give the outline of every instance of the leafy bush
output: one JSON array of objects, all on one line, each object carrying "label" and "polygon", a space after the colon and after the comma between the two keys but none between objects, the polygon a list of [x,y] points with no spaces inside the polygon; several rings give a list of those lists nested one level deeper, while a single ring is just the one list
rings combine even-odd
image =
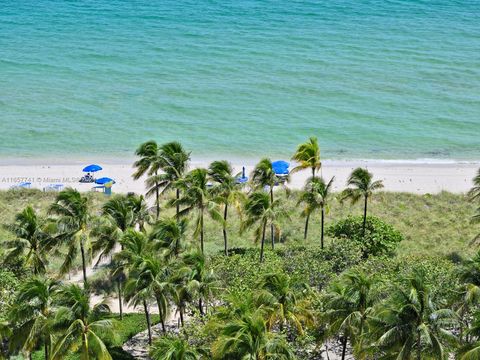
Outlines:
[{"label": "leafy bush", "polygon": [[259,263],[259,249],[232,249],[228,257],[221,254],[212,257],[210,265],[221,280],[224,286],[229,292],[240,295],[255,289],[260,279],[267,273],[282,271],[287,272],[294,282],[300,284],[305,283],[312,287],[321,289],[333,276],[358,263],[362,257],[361,248],[356,244],[341,239],[322,250],[319,246],[301,246],[285,248],[274,251],[266,251],[264,263]]},{"label": "leafy bush", "polygon": [[368,274],[376,280],[375,292],[377,293],[379,298],[385,298],[395,289],[399,287],[406,287],[409,278],[414,270],[420,270],[426,274],[426,282],[434,298],[445,299],[450,299],[455,296],[459,285],[458,268],[452,261],[444,257],[436,256],[409,255],[400,257],[390,258],[372,257],[356,266],[356,268]]},{"label": "leafy bush", "polygon": [[403,235],[392,226],[388,224],[376,217],[368,216],[366,222],[365,237],[362,232],[363,221],[363,217],[354,217],[351,216],[339,221],[327,229],[328,234],[336,238],[346,238],[360,245],[365,258],[371,255],[375,256],[382,255],[393,256],[398,245],[403,239]]},{"label": "leafy bush", "polygon": [[11,271],[5,270],[0,269],[0,320],[5,317],[8,306],[13,302],[14,294],[19,282],[17,278]]}]

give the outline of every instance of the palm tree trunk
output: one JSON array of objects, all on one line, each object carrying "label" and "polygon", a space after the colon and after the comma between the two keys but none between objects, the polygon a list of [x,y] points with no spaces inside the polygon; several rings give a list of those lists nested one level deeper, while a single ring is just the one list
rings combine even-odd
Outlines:
[{"label": "palm tree trunk", "polygon": [[322,206],[321,213],[321,249],[325,248],[324,247],[324,220],[325,212],[323,207]]},{"label": "palm tree trunk", "polygon": [[200,221],[200,231],[201,247],[201,251],[203,255],[204,253],[204,212],[203,208],[201,208]]},{"label": "palm tree trunk", "polygon": [[48,344],[45,342],[44,348],[45,360],[49,360],[49,355]]},{"label": "palm tree trunk", "polygon": [[315,167],[312,167],[312,179],[315,179]]},{"label": "palm tree trunk", "polygon": [[119,279],[117,279],[117,283],[118,297],[119,306],[120,320],[124,319],[123,318],[123,310],[122,295],[121,280]]},{"label": "palm tree trunk", "polygon": [[[274,250],[275,244],[275,238],[273,222],[271,222],[271,240],[272,250]],[[273,197],[273,186],[271,186],[270,189],[271,206],[272,205],[273,205],[274,198]]]},{"label": "palm tree trunk", "polygon": [[155,183],[156,190],[155,188],[156,196],[156,217],[157,221],[159,219],[160,211],[159,196],[160,198],[159,192],[158,183]]},{"label": "palm tree trunk", "polygon": [[82,350],[81,359],[84,360],[89,360],[89,353],[88,342],[86,334],[83,334],[82,339]]},{"label": "palm tree trunk", "polygon": [[364,209],[362,230],[362,234],[363,238],[365,235],[366,227],[367,209],[368,197],[369,196],[365,195],[364,202]]},{"label": "palm tree trunk", "polygon": [[308,239],[307,238],[308,229],[310,214],[307,214],[305,223],[304,232],[304,240]]},{"label": "palm tree trunk", "polygon": [[265,219],[263,226],[262,237],[261,244],[260,261],[261,262],[263,262],[264,253],[264,249],[265,237],[267,221]]},{"label": "palm tree trunk", "polygon": [[224,221],[223,230],[224,244],[224,248],[225,256],[228,256],[228,247],[227,236],[226,225],[228,213],[228,205],[229,204],[225,203],[224,214]]},{"label": "palm tree trunk", "polygon": [[179,306],[179,309],[180,321],[182,328],[184,325],[183,306]]},{"label": "palm tree trunk", "polygon": [[420,331],[417,330],[417,347],[416,356],[417,360],[421,360],[421,336]]},{"label": "palm tree trunk", "polygon": [[81,240],[80,244],[82,263],[82,268],[83,274],[84,286],[86,289],[87,283],[86,266],[85,251],[84,247],[83,240]]},{"label": "palm tree trunk", "polygon": [[178,219],[180,211],[180,206],[178,202],[180,197],[180,189],[177,188],[176,191],[176,215],[177,219]]},{"label": "palm tree trunk", "polygon": [[345,360],[347,344],[348,340],[348,336],[344,335],[343,339],[342,348],[342,355],[341,359],[344,360]]},{"label": "palm tree trunk", "polygon": [[204,315],[203,304],[201,296],[199,299],[198,305],[200,313],[203,316]]},{"label": "palm tree trunk", "polygon": [[157,297],[156,300],[157,300],[157,304],[159,313],[159,316],[162,328],[162,332],[165,333],[166,333],[165,322],[165,315],[163,311],[163,307],[161,306],[161,302],[159,297]]},{"label": "palm tree trunk", "polygon": [[148,342],[150,346],[152,343],[152,338],[151,323],[150,316],[146,300],[144,300],[143,303],[146,320],[147,324],[148,336]]}]

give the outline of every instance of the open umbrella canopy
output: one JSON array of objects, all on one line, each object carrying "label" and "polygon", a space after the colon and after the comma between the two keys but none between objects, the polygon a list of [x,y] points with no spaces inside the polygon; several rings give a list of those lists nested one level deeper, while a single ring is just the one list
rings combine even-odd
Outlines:
[{"label": "open umbrella canopy", "polygon": [[281,160],[276,161],[272,162],[272,167],[276,175],[287,175],[289,174],[289,170],[288,169],[290,164],[288,162]]},{"label": "open umbrella canopy", "polygon": [[94,164],[93,164],[86,166],[83,170],[83,172],[96,172],[102,170],[102,167],[98,165]]},{"label": "open umbrella canopy", "polygon": [[101,178],[100,178],[96,180],[95,181],[96,184],[103,185],[110,183],[115,184],[115,181],[112,179],[107,177],[103,177]]}]

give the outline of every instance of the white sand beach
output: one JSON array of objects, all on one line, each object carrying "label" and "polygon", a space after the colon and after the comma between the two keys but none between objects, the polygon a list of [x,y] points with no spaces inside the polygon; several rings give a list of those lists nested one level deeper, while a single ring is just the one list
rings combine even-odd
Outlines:
[{"label": "white sand beach", "polygon": [[[375,178],[383,180],[385,187],[385,191],[400,192],[408,192],[420,194],[444,192],[463,193],[468,191],[472,185],[472,179],[480,166],[480,162],[455,162],[387,161],[333,161],[325,160],[322,165],[321,175],[328,179],[335,175],[334,190],[339,191],[344,188],[348,176],[355,167],[367,167],[373,173]],[[94,184],[82,184],[78,182],[83,175],[82,168],[89,163],[74,161],[67,165],[61,164],[47,160],[42,164],[40,160],[30,163],[22,163],[13,166],[14,161],[9,159],[8,163],[0,163],[0,190],[5,190],[21,182],[32,182],[31,188],[43,189],[50,184],[60,183],[67,187],[74,187],[81,191],[91,191]],[[131,176],[134,171],[132,167],[133,160],[128,159],[123,162],[109,160],[108,162],[96,161],[104,167],[102,171],[95,173],[97,177],[109,177],[115,179],[116,183],[113,188],[113,192],[120,193],[134,192],[142,195],[145,189],[143,180],[134,181]],[[300,189],[311,172],[306,170],[291,175],[291,179],[288,185],[291,189]],[[232,161],[235,171],[241,172],[243,166],[245,166],[247,175],[252,171],[255,160],[242,161],[236,160]],[[204,167],[208,166],[209,161],[193,161],[191,167]]]}]

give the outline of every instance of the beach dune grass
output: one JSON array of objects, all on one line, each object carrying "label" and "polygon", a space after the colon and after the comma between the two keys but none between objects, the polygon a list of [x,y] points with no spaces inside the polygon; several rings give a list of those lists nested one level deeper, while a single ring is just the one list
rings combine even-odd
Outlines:
[{"label": "beach dune grass", "polygon": [[[470,220],[475,208],[465,195],[445,192],[433,195],[419,195],[408,193],[379,192],[370,199],[369,214],[380,218],[392,225],[404,235],[405,239],[398,247],[399,255],[410,253],[434,255],[448,255],[455,253],[465,256],[473,254],[476,250],[470,243],[479,230],[479,225],[471,224]],[[12,222],[16,214],[30,204],[42,215],[46,216],[48,207],[54,199],[54,194],[31,190],[0,191],[0,223],[7,224]],[[300,210],[297,206],[298,192],[294,191],[287,197],[283,191],[278,191],[276,197],[282,199],[291,219],[284,219],[280,221],[282,231],[279,245],[285,242],[294,242],[305,244],[303,237],[304,222],[300,215]],[[333,194],[330,204],[330,210],[326,218],[326,226],[350,215],[360,216],[362,212],[362,204],[351,205],[347,203],[340,203],[338,194]],[[229,242],[231,247],[249,247],[256,246],[253,241],[253,234],[249,232],[240,235],[240,216],[233,211],[227,225],[230,236]],[[206,216],[205,221],[205,250],[210,254],[223,250],[222,226]],[[306,244],[315,244],[320,241],[320,214],[314,214],[310,221],[309,237]],[[100,194],[91,193],[90,197],[94,208],[99,212],[105,197]],[[161,205],[161,216],[172,216],[176,209],[166,207],[167,198]],[[8,240],[12,236],[5,228],[0,228],[0,241]],[[57,265],[56,259],[51,259],[52,271]],[[325,240],[327,244],[333,240],[327,237]],[[194,241],[190,233],[187,238]]]}]

